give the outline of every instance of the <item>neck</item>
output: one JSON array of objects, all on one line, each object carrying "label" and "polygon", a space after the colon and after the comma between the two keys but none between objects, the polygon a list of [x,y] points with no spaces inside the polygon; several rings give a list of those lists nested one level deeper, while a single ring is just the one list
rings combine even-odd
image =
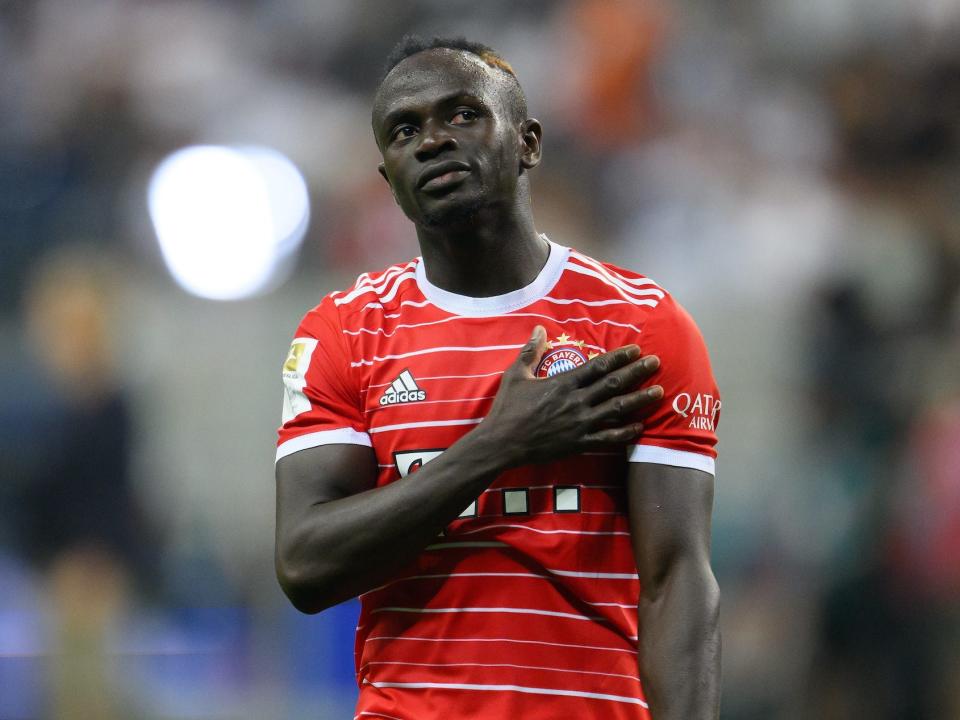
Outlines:
[{"label": "neck", "polygon": [[549,252],[548,244],[536,231],[529,203],[520,201],[506,213],[501,209],[480,212],[468,222],[441,228],[416,227],[427,277],[432,284],[449,292],[472,297],[487,297],[504,294],[521,288],[533,282],[546,263]]}]

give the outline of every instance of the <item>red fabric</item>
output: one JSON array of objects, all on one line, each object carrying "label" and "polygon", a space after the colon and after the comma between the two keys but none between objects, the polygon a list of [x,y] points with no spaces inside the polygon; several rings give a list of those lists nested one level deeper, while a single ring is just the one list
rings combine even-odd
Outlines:
[{"label": "red fabric", "polygon": [[[545,465],[524,467],[504,473],[478,499],[474,515],[453,521],[442,536],[391,583],[364,595],[356,648],[360,717],[427,718],[647,718],[636,658],[638,583],[626,512],[626,450],[613,448],[607,453],[578,455]],[[554,246],[563,264],[557,280],[524,305],[473,318],[446,311],[427,298],[415,275],[415,262],[362,277],[351,290],[331,294],[305,317],[295,336],[318,340],[305,373],[310,406],[280,429],[279,448],[318,431],[345,428],[368,434],[380,465],[379,486],[416,470],[473,428],[488,411],[504,370],[515,358],[536,324],[543,324],[551,340],[555,371],[585,361],[589,355],[634,342],[662,359],[662,369],[652,381],[663,384],[667,395],[660,409],[649,418],[639,443],[714,458],[715,435],[685,403],[686,417],[672,407],[679,394],[718,396],[701,337],[691,319],[668,294],[644,277]],[[714,421],[713,409],[700,413]]]}]

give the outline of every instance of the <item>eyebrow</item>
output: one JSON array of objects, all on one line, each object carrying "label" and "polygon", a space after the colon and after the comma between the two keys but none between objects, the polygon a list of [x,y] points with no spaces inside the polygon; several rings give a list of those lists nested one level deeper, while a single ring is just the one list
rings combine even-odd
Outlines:
[{"label": "eyebrow", "polygon": [[[416,111],[401,106],[390,110],[384,115],[380,123],[380,129],[385,131],[391,128],[400,121],[406,118],[417,115]],[[436,104],[440,106],[450,105],[459,100],[466,99],[472,100],[485,108],[487,104],[474,94],[457,91],[449,94],[438,100]]]}]

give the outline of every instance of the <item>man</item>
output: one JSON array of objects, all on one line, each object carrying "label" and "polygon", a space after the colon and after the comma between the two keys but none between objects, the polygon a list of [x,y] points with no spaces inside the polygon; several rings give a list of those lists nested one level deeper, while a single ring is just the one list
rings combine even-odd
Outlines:
[{"label": "man", "polygon": [[286,394],[277,455],[277,573],[295,607],[313,613],[360,594],[363,608],[357,633],[358,718],[605,718],[717,718],[719,699],[718,591],[709,562],[717,392],[701,337],[686,313],[655,282],[552,243],[534,229],[528,173],[541,161],[541,125],[527,116],[523,92],[507,63],[487,47],[462,40],[407,40],[397,48],[375,97],[372,126],[383,160],[379,169],[402,210],[416,226],[423,258],[360,277],[351,290],[331,293],[303,318],[284,367]]}]

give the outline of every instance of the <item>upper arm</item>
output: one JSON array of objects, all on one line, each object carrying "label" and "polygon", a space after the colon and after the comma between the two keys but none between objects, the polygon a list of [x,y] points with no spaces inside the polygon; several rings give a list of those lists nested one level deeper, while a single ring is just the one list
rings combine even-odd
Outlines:
[{"label": "upper arm", "polygon": [[350,352],[343,338],[337,308],[329,296],[304,317],[296,332],[282,370],[284,390],[282,424],[279,430],[276,467],[278,540],[282,539],[284,530],[296,524],[297,518],[315,505],[357,493],[374,487],[377,475],[377,464],[368,432],[358,380],[352,369]]},{"label": "upper arm", "polygon": [[648,463],[630,463],[628,477],[628,508],[632,542],[641,584],[645,591],[655,591],[673,567],[679,562],[693,562],[705,570],[709,568],[711,518],[714,490],[714,476],[699,470]]},{"label": "upper arm", "polygon": [[286,531],[314,506],[371,489],[376,485],[377,465],[374,453],[370,447],[354,444],[328,444],[303,450],[281,458],[276,465],[276,503],[278,540],[282,540]]}]

